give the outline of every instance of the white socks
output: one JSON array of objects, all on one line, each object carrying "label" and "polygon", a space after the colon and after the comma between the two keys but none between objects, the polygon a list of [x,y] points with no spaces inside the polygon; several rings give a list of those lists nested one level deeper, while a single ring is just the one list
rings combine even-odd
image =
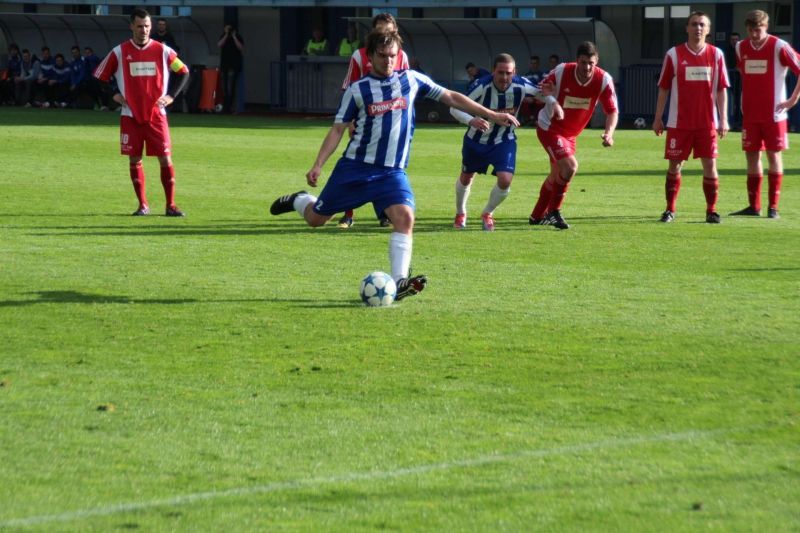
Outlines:
[{"label": "white socks", "polygon": [[495,184],[490,193],[489,199],[482,213],[493,213],[496,208],[506,199],[510,192],[510,187],[504,190],[501,189]]},{"label": "white socks", "polygon": [[402,233],[396,232],[392,232],[390,236],[389,247],[389,256],[391,267],[391,276],[396,281],[408,277],[412,251],[412,236]]},{"label": "white socks", "polygon": [[471,185],[463,185],[459,179],[457,179],[455,184],[456,198],[456,214],[466,213],[466,205],[468,198],[470,194]]},{"label": "white socks", "polygon": [[299,213],[301,217],[304,217],[305,210],[308,205],[317,201],[317,197],[309,194],[299,194],[295,199],[293,203],[293,208]]}]

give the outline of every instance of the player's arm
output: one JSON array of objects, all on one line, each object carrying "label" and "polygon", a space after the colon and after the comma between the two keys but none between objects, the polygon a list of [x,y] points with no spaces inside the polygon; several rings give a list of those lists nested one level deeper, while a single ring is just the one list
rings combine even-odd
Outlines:
[{"label": "player's arm", "polygon": [[659,87],[656,108],[652,128],[656,135],[659,136],[664,132],[663,116],[669,91],[669,90]]},{"label": "player's arm", "polygon": [[604,132],[601,136],[603,146],[609,147],[614,145],[614,141],[613,137],[618,121],[618,111],[614,111],[606,114],[605,127]]},{"label": "player's arm", "polygon": [[349,123],[334,123],[327,134],[323,141],[313,165],[306,175],[307,182],[311,187],[316,187],[318,179],[321,173],[322,168],[330,156],[337,148],[343,135],[348,128]]},{"label": "player's arm", "polygon": [[719,126],[717,131],[720,138],[725,137],[729,130],[729,127],[727,119],[727,88],[723,88],[717,91],[717,108],[719,116]]},{"label": "player's arm", "polygon": [[479,116],[484,118],[499,125],[506,126],[519,126],[519,122],[515,116],[507,113],[501,113],[488,109],[460,93],[448,90],[444,90],[439,100],[446,105],[468,112],[475,116]]},{"label": "player's arm", "polygon": [[795,106],[800,98],[800,81],[795,83],[795,87],[792,93],[786,101],[781,102],[777,104],[776,108],[776,112],[779,112],[783,110],[788,110]]},{"label": "player's arm", "polygon": [[173,54],[169,59],[169,67],[173,75],[177,76],[178,80],[168,92],[157,100],[156,104],[162,107],[168,106],[172,104],[177,96],[181,93],[188,83],[189,79],[189,72],[188,68],[177,56],[174,52],[170,52]]},{"label": "player's arm", "polygon": [[474,128],[479,131],[484,132],[488,131],[490,126],[488,121],[480,117],[475,117],[465,112],[451,106],[449,109],[451,115],[459,122],[463,124]]}]

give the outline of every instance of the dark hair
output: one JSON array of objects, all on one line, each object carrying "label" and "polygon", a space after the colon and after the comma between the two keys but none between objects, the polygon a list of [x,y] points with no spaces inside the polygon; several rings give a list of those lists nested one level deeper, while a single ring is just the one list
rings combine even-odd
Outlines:
[{"label": "dark hair", "polygon": [[593,42],[589,41],[584,41],[578,45],[576,56],[596,57],[599,55],[596,46]]},{"label": "dark hair", "polygon": [[496,55],[493,62],[493,69],[500,63],[516,63],[514,59],[510,54],[506,53],[501,53]]},{"label": "dark hair", "polygon": [[151,17],[148,11],[142,8],[136,8],[131,12],[130,17],[130,21],[132,24],[137,17],[142,19]]},{"label": "dark hair", "polygon": [[65,58],[63,54],[62,53],[58,53],[55,55],[55,59],[62,58],[60,59],[65,60]]},{"label": "dark hair", "polygon": [[70,49],[71,51],[78,50],[79,53],[80,51],[80,47],[77,45],[73,45]]},{"label": "dark hair", "polygon": [[26,48],[21,51],[22,54],[28,53],[29,55],[30,53],[29,49]]},{"label": "dark hair", "polygon": [[49,47],[45,45],[46,46],[42,46],[41,49],[42,52],[46,51],[50,52],[50,48]]},{"label": "dark hair", "polygon": [[165,18],[161,17],[160,16],[157,20],[157,22],[161,22],[162,21],[166,23],[168,21]]},{"label": "dark hair", "polygon": [[91,47],[87,46],[85,48],[84,46],[84,51],[88,51],[92,53],[93,53],[93,49]]},{"label": "dark hair", "polygon": [[8,51],[10,52],[15,50],[18,52],[20,51],[19,46],[15,43],[10,43],[8,46]]},{"label": "dark hair", "polygon": [[469,62],[464,66],[465,70],[471,68],[475,67],[475,64],[471,62]]},{"label": "dark hair", "polygon": [[541,58],[537,55],[532,55],[530,58],[530,60],[535,60],[539,61],[540,59]]},{"label": "dark hair", "polygon": [[555,59],[556,61],[560,61],[560,59],[558,55],[556,54],[551,54],[548,59]]},{"label": "dark hair", "polygon": [[370,56],[374,54],[380,48],[396,44],[400,48],[403,42],[398,32],[390,31],[376,31],[374,30],[368,34],[366,41],[367,55]]},{"label": "dark hair", "polygon": [[395,17],[390,13],[381,13],[374,16],[372,20],[372,27],[374,28],[380,23],[391,24],[397,27],[397,23]]}]

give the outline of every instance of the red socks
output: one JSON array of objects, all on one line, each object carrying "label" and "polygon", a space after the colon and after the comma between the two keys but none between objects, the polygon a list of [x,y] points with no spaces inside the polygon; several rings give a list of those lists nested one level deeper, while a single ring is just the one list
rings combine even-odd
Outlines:
[{"label": "red socks", "polygon": [[174,168],[171,164],[165,167],[160,167],[160,175],[166,198],[166,207],[175,207],[174,197],[175,187],[175,173]]},{"label": "red socks", "polygon": [[567,191],[569,187],[570,181],[566,181],[559,175],[555,180],[552,187],[552,191],[548,208],[548,213],[556,210],[560,210],[565,198]]},{"label": "red socks", "polygon": [[771,209],[777,209],[780,197],[780,192],[783,175],[782,173],[768,173],[768,207]]},{"label": "red socks", "polygon": [[546,178],[541,187],[539,197],[535,206],[531,214],[532,218],[540,219],[543,218],[547,211],[553,191],[554,186],[550,181],[550,177]]},{"label": "red socks", "polygon": [[666,175],[665,190],[666,200],[667,204],[666,209],[671,212],[676,212],[676,202],[681,184],[681,173],[673,174],[668,171]]},{"label": "red socks", "polygon": [[145,176],[142,163],[140,160],[138,163],[130,164],[129,170],[132,183],[139,203],[139,208],[145,208],[149,206],[146,198],[145,181]]},{"label": "red socks", "polygon": [[707,205],[707,213],[716,212],[716,204],[718,199],[719,181],[717,177],[713,177],[703,176],[703,189]]},{"label": "red socks", "polygon": [[761,203],[760,199],[763,176],[760,174],[747,174],[747,185],[749,206],[757,211],[761,209]]}]

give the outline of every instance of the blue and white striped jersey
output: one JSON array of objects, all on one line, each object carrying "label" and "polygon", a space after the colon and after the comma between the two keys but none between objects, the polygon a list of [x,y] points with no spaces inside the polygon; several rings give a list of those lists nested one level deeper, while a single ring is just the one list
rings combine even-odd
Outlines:
[{"label": "blue and white striped jersey", "polygon": [[354,83],[344,92],[340,106],[335,118],[335,123],[348,123],[355,120],[355,133],[343,154],[344,158],[385,167],[406,168],[408,164],[411,140],[414,132],[415,122],[414,103],[417,97],[425,97],[438,101],[445,89],[431,80],[428,76],[412,70],[395,71],[389,78],[380,78],[371,73]]},{"label": "blue and white striped jersey", "polygon": [[[514,76],[510,85],[503,93],[494,85],[492,74],[477,79],[470,84],[466,93],[469,98],[492,110],[516,115],[524,98],[528,96],[541,96],[541,90],[527,79],[520,76]],[[489,130],[483,133],[470,126],[464,135],[481,144],[495,144],[515,140],[514,126],[504,126],[492,124]],[[451,108],[451,114],[461,122],[467,124],[473,117],[466,113]]]}]

